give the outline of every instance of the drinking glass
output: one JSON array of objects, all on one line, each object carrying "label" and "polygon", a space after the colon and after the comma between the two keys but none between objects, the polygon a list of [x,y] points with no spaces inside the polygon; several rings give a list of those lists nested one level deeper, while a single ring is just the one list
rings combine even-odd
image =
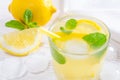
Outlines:
[{"label": "drinking glass", "polygon": [[[53,39],[49,38],[49,41],[52,55],[53,59],[53,64],[56,75],[58,80],[100,80],[100,73],[103,61],[104,61],[104,56],[105,58],[107,48],[109,43],[110,35],[109,29],[107,27],[103,22],[93,17],[87,16],[88,15],[74,14],[65,14],[65,15],[59,18],[57,18],[50,29],[51,31],[57,33],[55,32],[60,32],[60,27],[64,25],[65,21],[67,21],[67,20],[72,18],[73,20],[73,18],[78,20],[79,19],[86,19],[96,22],[101,28],[106,35],[107,36],[107,40],[105,44],[101,47],[90,52],[88,52],[85,54],[81,52],[75,52],[78,51],[80,50],[76,50],[74,53],[73,51],[74,47],[68,51],[65,51],[57,46],[55,43],[55,39]],[[72,44],[69,46],[73,46]],[[64,36],[61,37],[64,38]],[[74,43],[77,44],[77,43],[78,42]],[[78,47],[77,49],[79,49]]]}]

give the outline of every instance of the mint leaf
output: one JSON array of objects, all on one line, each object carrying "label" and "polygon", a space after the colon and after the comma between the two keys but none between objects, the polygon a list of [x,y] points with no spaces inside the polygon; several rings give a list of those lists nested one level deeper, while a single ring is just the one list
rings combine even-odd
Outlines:
[{"label": "mint leaf", "polygon": [[105,35],[101,33],[97,32],[96,33],[92,33],[85,36],[82,38],[93,48],[98,48],[104,45],[106,41],[107,40]]},{"label": "mint leaf", "polygon": [[75,29],[77,25],[77,21],[74,19],[70,19],[66,22],[65,27],[60,27],[60,29],[63,33],[68,34],[72,33],[73,29]]},{"label": "mint leaf", "polygon": [[[29,28],[33,28],[38,27],[36,22],[32,22],[33,15],[31,10],[27,9],[26,9],[23,16],[24,21],[22,22],[16,21],[18,20],[13,20],[6,22],[5,26],[6,25],[8,27],[15,28],[20,30],[24,30],[26,25],[28,29]],[[24,25],[25,25],[25,26],[24,27]]]},{"label": "mint leaf", "polygon": [[25,28],[25,26],[23,24],[16,20],[11,20],[7,22],[6,21],[5,26],[8,27],[13,28],[21,30],[24,30]]},{"label": "mint leaf", "polygon": [[51,46],[51,50],[53,58],[57,61],[55,62],[58,62],[60,64],[65,64],[66,62],[66,60],[64,56],[54,48],[52,47],[54,46]]},{"label": "mint leaf", "polygon": [[64,27],[60,27],[60,29],[63,33],[68,34],[72,33],[72,31],[70,30],[65,30]]},{"label": "mint leaf", "polygon": [[27,25],[31,28],[33,28],[38,27],[36,22],[31,22]]},{"label": "mint leaf", "polygon": [[67,21],[65,25],[65,28],[69,30],[72,30],[76,28],[77,22],[75,19],[71,19]]},{"label": "mint leaf", "polygon": [[26,10],[24,13],[23,17],[25,24],[27,24],[32,21],[33,15],[31,10],[27,9]]}]

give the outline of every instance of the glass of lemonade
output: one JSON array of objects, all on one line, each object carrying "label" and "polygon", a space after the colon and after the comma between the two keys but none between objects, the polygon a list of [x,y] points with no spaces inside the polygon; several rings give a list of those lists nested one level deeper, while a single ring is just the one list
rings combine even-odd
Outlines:
[{"label": "glass of lemonade", "polygon": [[62,39],[53,39],[49,38],[50,46],[53,58],[53,64],[58,80],[100,80],[100,74],[102,63],[104,60],[104,59],[109,41],[110,35],[109,31],[106,25],[101,21],[93,17],[83,15],[79,15],[75,14],[76,15],[68,15],[58,18],[54,23],[50,29],[53,32],[62,37],[60,38]]}]

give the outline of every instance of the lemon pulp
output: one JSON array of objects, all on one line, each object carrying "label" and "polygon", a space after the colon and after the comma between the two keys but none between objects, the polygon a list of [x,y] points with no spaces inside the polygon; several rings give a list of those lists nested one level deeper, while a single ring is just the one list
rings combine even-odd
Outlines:
[{"label": "lemon pulp", "polygon": [[41,45],[41,35],[40,31],[36,28],[31,28],[29,29],[23,30],[21,31],[17,31],[6,34],[4,34],[4,35],[0,37],[0,45],[2,49],[3,49],[10,54],[17,56],[23,56],[27,55],[31,52],[36,48],[39,47],[40,43]]}]

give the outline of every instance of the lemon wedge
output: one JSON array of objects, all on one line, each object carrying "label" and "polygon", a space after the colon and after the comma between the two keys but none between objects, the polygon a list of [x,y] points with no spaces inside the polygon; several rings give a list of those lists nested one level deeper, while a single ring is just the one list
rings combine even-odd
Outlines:
[{"label": "lemon wedge", "polygon": [[83,19],[79,20],[78,21],[77,26],[75,30],[74,31],[74,32],[79,33],[83,33],[88,34],[93,32],[97,32],[102,30],[100,26],[95,22],[91,20]]},{"label": "lemon wedge", "polygon": [[0,37],[0,46],[3,50],[12,55],[17,56],[25,56],[27,55],[34,50],[40,46],[41,42],[41,34],[39,29],[35,28],[29,28],[31,29],[26,29],[21,31],[17,31],[5,34],[4,35]]}]

